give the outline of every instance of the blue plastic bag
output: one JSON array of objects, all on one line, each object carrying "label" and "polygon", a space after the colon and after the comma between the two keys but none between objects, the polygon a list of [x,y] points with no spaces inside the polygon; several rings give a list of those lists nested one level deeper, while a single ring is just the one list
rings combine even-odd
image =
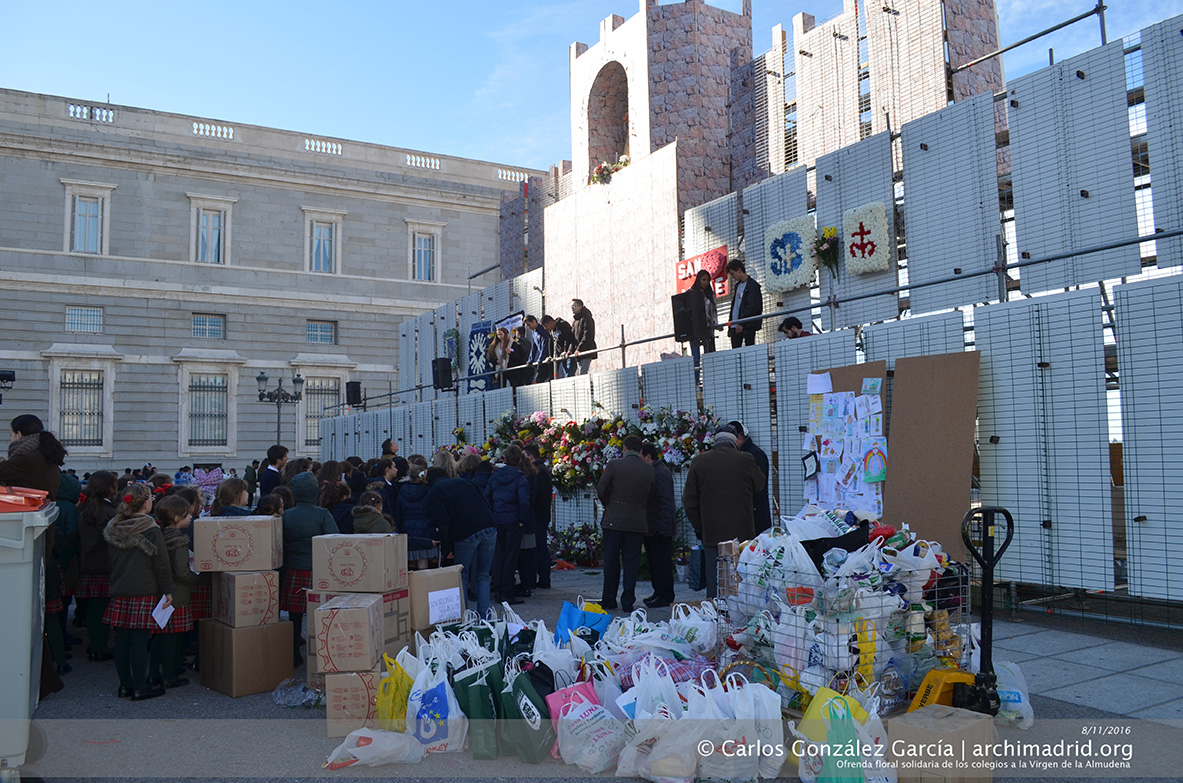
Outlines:
[{"label": "blue plastic bag", "polygon": [[568,601],[564,601],[556,627],[554,638],[556,644],[561,645],[567,642],[569,638],[569,633],[584,628],[594,631],[597,635],[597,640],[606,631],[611,621],[611,616],[603,613],[587,611],[580,607]]}]

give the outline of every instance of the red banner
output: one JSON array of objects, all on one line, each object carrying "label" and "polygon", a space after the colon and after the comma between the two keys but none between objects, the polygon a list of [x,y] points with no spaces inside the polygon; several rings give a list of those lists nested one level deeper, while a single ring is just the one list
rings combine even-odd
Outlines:
[{"label": "red banner", "polygon": [[723,245],[696,256],[676,262],[675,270],[677,293],[682,293],[690,288],[698,272],[704,269],[712,275],[716,297],[726,296],[728,292],[728,280],[725,269],[727,261],[727,246]]}]

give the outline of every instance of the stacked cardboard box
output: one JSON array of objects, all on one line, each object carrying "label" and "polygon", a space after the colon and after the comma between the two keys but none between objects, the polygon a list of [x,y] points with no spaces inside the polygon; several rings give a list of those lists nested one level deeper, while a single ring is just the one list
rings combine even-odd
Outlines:
[{"label": "stacked cardboard box", "polygon": [[462,619],[465,607],[465,599],[462,586],[462,566],[456,565],[448,567],[415,571],[410,574],[410,588],[411,608],[410,625],[413,632],[417,632],[426,637],[436,625],[451,623]]},{"label": "stacked cardboard box", "polygon": [[291,640],[293,631],[290,623],[279,621],[279,568],[282,563],[282,523],[279,517],[260,516],[256,517],[207,517],[194,520],[194,568],[200,573],[213,573],[213,618],[200,621],[201,685],[233,697],[270,691],[292,674]]},{"label": "stacked cardboard box", "polygon": [[738,595],[739,590],[738,559],[743,547],[739,540],[723,541],[717,545],[717,596],[722,597]]},{"label": "stacked cardboard box", "polygon": [[308,593],[309,640],[308,675],[310,687],[320,686],[326,694],[328,737],[340,737],[359,727],[377,727],[376,703],[383,670],[382,653],[394,656],[411,642],[410,601],[407,570],[407,541],[404,535],[353,535],[337,534],[313,538],[313,587]]}]

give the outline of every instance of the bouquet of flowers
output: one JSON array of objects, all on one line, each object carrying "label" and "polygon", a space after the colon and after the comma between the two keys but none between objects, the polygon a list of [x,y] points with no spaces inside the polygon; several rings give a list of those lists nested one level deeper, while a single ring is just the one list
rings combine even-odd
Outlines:
[{"label": "bouquet of flowers", "polygon": [[673,472],[688,465],[695,455],[710,448],[711,436],[720,423],[713,413],[700,414],[665,407],[655,410],[644,406],[639,413],[641,434],[662,452],[663,458]]},{"label": "bouquet of flowers", "polygon": [[839,278],[840,271],[841,243],[837,228],[832,226],[823,228],[822,235],[812,241],[812,251],[821,265],[828,269],[835,280]]},{"label": "bouquet of flowers", "polygon": [[603,556],[603,537],[599,525],[586,522],[563,530],[553,531],[551,535],[550,550],[552,557],[586,567],[600,566]]},{"label": "bouquet of flowers", "polygon": [[592,172],[591,177],[591,182],[595,184],[606,184],[611,181],[611,175],[630,165],[630,158],[626,155],[622,155],[616,163],[610,164],[606,161],[595,167]]},{"label": "bouquet of flowers", "polygon": [[623,455],[623,438],[638,431],[619,416],[604,417],[598,414],[582,423],[567,422],[554,435],[552,475],[555,487],[563,497],[569,498],[581,489],[596,486],[607,462]]}]

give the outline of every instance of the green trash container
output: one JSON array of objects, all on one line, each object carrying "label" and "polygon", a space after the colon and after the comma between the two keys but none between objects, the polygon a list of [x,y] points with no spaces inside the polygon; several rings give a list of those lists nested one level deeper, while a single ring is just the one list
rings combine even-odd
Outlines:
[{"label": "green trash container", "polygon": [[38,704],[40,679],[45,598],[44,562],[45,532],[58,515],[57,504],[50,503],[36,511],[0,513],[0,594],[3,598],[5,623],[0,638],[0,727],[0,779],[9,778],[13,770],[26,763],[30,742],[31,718]]}]

